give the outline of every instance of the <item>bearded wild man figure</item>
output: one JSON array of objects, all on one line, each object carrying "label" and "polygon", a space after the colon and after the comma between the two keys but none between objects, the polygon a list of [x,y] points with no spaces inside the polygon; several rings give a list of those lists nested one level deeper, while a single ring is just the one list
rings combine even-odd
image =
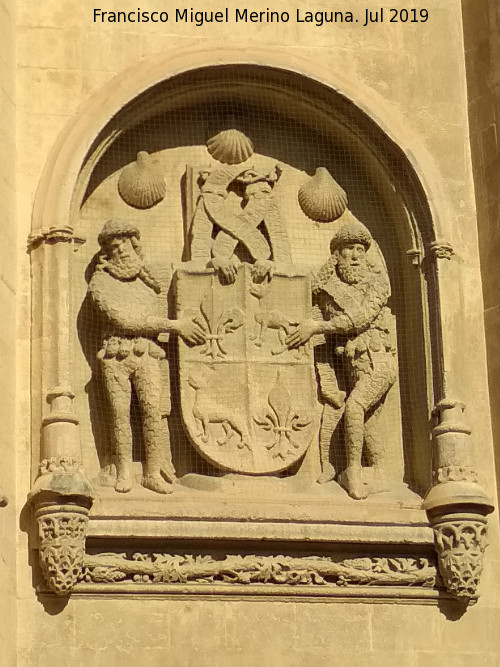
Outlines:
[{"label": "bearded wild man figure", "polygon": [[157,274],[144,262],[140,245],[140,233],[136,225],[126,220],[112,219],[105,224],[98,238],[101,250],[95,270],[89,284],[89,293],[104,320],[103,344],[98,356],[111,413],[117,475],[115,490],[123,493],[131,491],[132,437],[130,419],[130,407],[132,386],[135,390],[141,414],[145,457],[142,485],[158,493],[170,493],[175,476],[171,460],[169,434],[165,408],[161,406],[162,381],[168,383],[168,373],[162,373],[161,365],[166,353],[158,342],[158,334],[179,333],[189,344],[202,344],[206,338],[203,330],[192,320],[170,320],[166,318],[169,276]]},{"label": "bearded wild man figure", "polygon": [[[332,433],[343,410],[347,467],[338,479],[352,498],[363,499],[371,492],[387,490],[387,482],[379,465],[384,457],[384,444],[375,436],[375,424],[388,392],[396,380],[397,372],[394,317],[386,305],[391,291],[386,273],[368,261],[367,252],[373,241],[368,230],[358,221],[352,220],[340,227],[330,243],[331,256],[317,274],[313,290],[315,304],[320,314],[320,319],[303,321],[287,339],[289,348],[301,346],[315,334],[324,334],[331,339],[329,348],[342,356],[348,376],[348,394],[343,407],[345,393],[339,390],[332,364],[318,363],[320,390],[325,402],[324,420],[331,410],[337,410],[338,420],[330,419],[332,427],[326,440],[329,448]],[[375,474],[370,486],[364,481],[362,463],[363,454]],[[320,481],[334,478],[335,472],[323,451],[322,461],[325,478]]]}]

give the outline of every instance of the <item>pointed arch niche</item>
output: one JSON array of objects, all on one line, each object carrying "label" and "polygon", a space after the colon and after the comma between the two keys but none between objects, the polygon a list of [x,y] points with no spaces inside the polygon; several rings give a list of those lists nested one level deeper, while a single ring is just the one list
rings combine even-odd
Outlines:
[{"label": "pointed arch niche", "polygon": [[[455,522],[473,522],[479,544],[489,503],[476,483],[467,445],[468,430],[461,420],[463,406],[450,395],[446,340],[443,335],[440,285],[456,278],[452,247],[439,210],[441,197],[439,180],[425,151],[412,139],[412,153],[404,152],[406,134],[398,120],[372,95],[365,98],[349,82],[329,81],[311,65],[269,55],[268,65],[243,62],[241,55],[228,54],[226,63],[209,65],[207,53],[142,66],[125,75],[82,107],[81,114],[65,131],[49,159],[36,198],[30,243],[33,271],[33,487],[30,495],[39,527],[38,548],[46,585],[59,594],[132,590],[170,594],[174,592],[293,595],[394,596],[431,600],[445,594],[475,597],[475,586],[447,584],[438,537],[451,513]],[[299,185],[319,167],[326,167],[348,195],[348,211],[368,228],[385,258],[392,289],[390,306],[397,320],[399,376],[392,404],[393,421],[387,423],[404,455],[404,495],[376,494],[357,502],[341,494],[312,496],[302,489],[265,498],[219,484],[222,477],[191,448],[183,431],[178,392],[176,345],[169,343],[172,412],[170,420],[173,459],[182,482],[165,498],[144,489],[118,495],[110,485],[112,449],[94,362],[100,341],[86,293],[98,250],[97,237],[105,221],[115,216],[135,221],[140,228],[144,254],[152,261],[177,266],[187,258],[185,237],[191,214],[189,168],[211,166],[204,142],[230,122],[253,141],[256,166],[281,165],[279,204],[290,236],[293,263],[316,271],[329,255],[329,240],[341,222],[316,223],[303,217],[296,201]],[[138,151],[147,151],[165,172],[167,191],[164,200],[147,209],[133,209],[120,198],[116,184],[123,168],[133,162]],[[69,569],[53,542],[53,535],[70,523],[75,550]],[[183,486],[182,477],[195,474],[219,481],[212,487]],[[295,474],[302,481],[317,463],[309,451]],[[134,438],[135,464],[140,475],[141,437]],[[446,585],[435,583],[438,566]]]}]

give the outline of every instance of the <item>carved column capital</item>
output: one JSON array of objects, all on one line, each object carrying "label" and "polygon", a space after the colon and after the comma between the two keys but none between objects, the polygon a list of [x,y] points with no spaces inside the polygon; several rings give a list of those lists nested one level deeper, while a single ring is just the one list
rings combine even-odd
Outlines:
[{"label": "carved column capital", "polygon": [[445,240],[441,239],[433,241],[429,244],[428,248],[431,254],[434,259],[446,259],[450,260],[455,253],[452,244]]},{"label": "carved column capital", "polygon": [[39,560],[42,572],[49,587],[58,595],[67,595],[82,576],[85,553],[85,541],[90,503],[86,506],[74,503],[64,502],[64,497],[54,501],[40,503],[34,512],[38,528],[39,548]]},{"label": "carved column capital", "polygon": [[81,244],[85,243],[85,239],[74,234],[74,229],[70,226],[63,225],[59,226],[49,226],[51,227],[36,230],[30,233],[27,240],[27,246],[30,251],[42,243],[73,242]]},{"label": "carved column capital", "polygon": [[42,460],[39,469],[40,473],[29,495],[38,529],[39,547],[39,560],[42,572],[49,587],[58,595],[64,595],[69,593],[81,574],[85,552],[85,540],[89,511],[93,501],[93,490],[86,478],[81,463],[77,460],[58,456]]},{"label": "carved column capital", "polygon": [[413,247],[406,251],[406,255],[411,259],[413,265],[415,266],[419,266],[421,262],[422,258],[422,251],[419,249],[421,248]]},{"label": "carved column capital", "polygon": [[483,569],[483,558],[487,543],[487,527],[485,518],[474,515],[470,517],[457,515],[456,517],[450,516],[438,521],[433,525],[435,536],[435,543],[439,561],[439,570],[447,589],[459,599],[468,600],[475,597]]}]

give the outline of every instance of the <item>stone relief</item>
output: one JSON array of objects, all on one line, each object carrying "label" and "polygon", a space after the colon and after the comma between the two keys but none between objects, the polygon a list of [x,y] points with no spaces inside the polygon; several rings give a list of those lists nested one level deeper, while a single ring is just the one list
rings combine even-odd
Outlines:
[{"label": "stone relief", "polygon": [[316,431],[316,408],[313,358],[310,350],[298,357],[295,352],[284,347],[281,328],[273,325],[276,320],[267,314],[276,312],[278,304],[284,303],[288,309],[286,321],[298,321],[307,314],[310,288],[307,276],[275,274],[258,296],[254,295],[255,279],[253,267],[244,264],[239,267],[232,283],[220,280],[211,269],[181,268],[177,270],[177,308],[179,318],[191,318],[201,326],[207,341],[205,345],[191,346],[179,340],[180,395],[183,417],[189,438],[200,454],[220,469],[247,475],[274,474],[286,469],[301,459],[314,438]]},{"label": "stone relief", "polygon": [[[254,282],[259,283],[272,276],[273,262],[289,263],[291,259],[289,243],[284,224],[274,196],[274,188],[281,175],[281,168],[277,164],[269,174],[260,173],[254,169],[242,169],[238,164],[202,172],[200,176],[201,182],[200,195],[190,230],[190,259],[215,269],[223,283],[233,283],[240,263],[239,250],[246,259],[253,259],[252,274]],[[231,214],[229,192],[236,192],[241,202],[241,212]]]},{"label": "stone relief", "polygon": [[[145,455],[142,486],[159,493],[171,493],[175,477],[169,443],[168,413],[170,385],[165,345],[169,333],[179,334],[178,369],[180,402],[185,433],[199,454],[220,471],[248,475],[275,475],[301,463],[310,447],[318,450],[321,467],[316,476],[318,482],[340,484],[354,500],[402,485],[402,468],[390,471],[384,438],[378,435],[376,425],[389,391],[397,379],[395,320],[387,304],[391,292],[388,277],[381,251],[370,252],[373,236],[353,215],[337,224],[330,242],[330,257],[315,276],[294,264],[282,202],[293,197],[310,219],[327,223],[342,217],[347,208],[347,195],[323,167],[294,192],[280,185],[284,165],[277,164],[269,171],[248,164],[254,150],[251,141],[237,129],[222,131],[207,141],[208,152],[220,164],[209,168],[192,168],[185,198],[192,203],[185,228],[185,260],[174,273],[177,320],[168,319],[169,272],[150,266],[141,255],[139,226],[131,220],[112,219],[105,224],[99,236],[100,253],[87,291],[105,322],[102,347],[98,353],[100,375],[110,407],[117,492],[131,491],[132,440],[130,407],[132,390],[136,393],[141,415]],[[117,185],[120,196],[135,208],[153,206],[165,196],[164,176],[145,151],[139,151],[137,161],[122,169]],[[342,447],[342,438],[346,441],[340,454],[347,464],[337,472],[331,460],[331,447]],[[281,200],[275,196],[281,186]]]},{"label": "stone relief", "polygon": [[165,178],[161,170],[152,163],[151,158],[146,151],[138,151],[136,162],[129,165],[122,170],[118,183],[118,191],[122,199],[129,205],[138,209],[144,209],[152,207],[162,201],[166,193],[166,189]]},{"label": "stone relief", "polygon": [[[391,287],[384,257],[374,235],[349,211],[347,194],[323,166],[298,183],[290,166],[269,158],[259,159],[249,138],[235,128],[219,132],[205,144],[213,163],[189,165],[181,179],[182,205],[160,157],[143,151],[116,175],[114,195],[123,214],[93,227],[100,248],[89,266],[87,297],[100,321],[92,320],[92,333],[99,341],[92,371],[107,403],[116,491],[136,499],[133,448],[133,405],[137,411],[142,431],[141,486],[155,494],[173,494],[168,503],[188,488],[206,489],[198,479],[226,479],[249,490],[248,482],[300,480],[293,502],[340,497],[353,505],[382,492],[398,503],[407,491],[404,478],[396,320],[390,307]],[[444,587],[458,599],[475,598],[486,544],[485,516],[492,509],[477,483],[473,464],[457,453],[465,450],[461,439],[471,432],[451,415],[464,405],[444,398],[436,407],[441,422],[432,430],[437,454],[433,470],[433,486],[423,503],[434,533],[437,567],[430,558],[368,556],[339,560],[329,557],[230,555],[223,557],[158,554],[86,554],[85,539],[94,492],[75,448],[61,449],[60,425],[71,425],[74,445],[79,421],[73,412],[74,395],[64,379],[46,395],[51,411],[42,421],[48,443],[32,493],[37,521],[41,570],[52,591],[65,595],[75,587],[97,584],[255,584],[323,586]],[[157,264],[150,261],[151,239],[145,256],[141,246],[142,216],[152,208],[157,212],[169,201],[179,209],[176,218],[183,247],[173,271],[160,230],[154,259],[166,258]],[[69,226],[39,230],[29,237],[30,248],[53,247],[56,266],[66,255],[56,247],[85,243]],[[200,457],[209,472],[175,471],[171,444],[171,398],[176,402],[176,438]],[[290,217],[299,215],[308,235],[324,240],[319,261],[310,254],[305,267],[298,260],[300,243]],[[435,258],[453,259],[454,253],[450,243],[434,241],[428,248]],[[455,496],[469,500],[455,513]],[[410,253],[420,267],[421,249],[416,247]]]},{"label": "stone relief", "polygon": [[102,377],[111,410],[117,476],[115,490],[124,493],[131,491],[132,436],[130,422],[130,408],[132,385],[136,392],[142,415],[145,458],[142,485],[158,493],[170,493],[175,474],[171,462],[167,416],[162,392],[169,392],[168,375],[162,372],[161,364],[166,362],[165,352],[157,340],[159,334],[174,333],[181,334],[191,345],[205,342],[205,334],[197,323],[189,319],[173,321],[166,318],[166,279],[156,272],[143,261],[139,244],[140,232],[136,226],[127,221],[112,219],[105,224],[99,237],[99,243],[102,249],[98,263],[89,284],[89,294],[106,321],[107,327],[98,356],[101,365]]},{"label": "stone relief", "polygon": [[301,186],[298,192],[298,199],[301,209],[308,217],[317,222],[331,222],[339,218],[346,209],[348,202],[347,195],[337,182],[333,179],[330,173],[323,167],[319,167],[311,178]]},{"label": "stone relief", "polygon": [[[371,234],[360,223],[352,222],[341,226],[331,241],[331,257],[317,275],[314,290],[319,319],[302,322],[286,340],[290,346],[304,345],[314,334],[324,334],[331,338],[329,348],[342,357],[348,376],[348,395],[339,389],[332,363],[318,356],[318,372],[321,392],[325,402],[321,438],[322,475],[319,480],[323,483],[335,478],[335,471],[329,460],[329,442],[343,410],[344,416],[345,440],[347,466],[340,479],[350,496],[356,499],[364,498],[371,492],[382,491],[390,489],[389,479],[383,470],[384,444],[378,439],[374,425],[384,404],[384,399],[397,378],[395,329],[393,316],[387,305],[390,289],[387,276],[368,261],[366,254],[372,242]],[[369,484],[363,477],[362,457],[365,452],[373,473]]]},{"label": "stone relief", "polygon": [[253,145],[250,139],[237,129],[232,128],[223,130],[207,140],[206,145],[208,151],[211,156],[218,161],[224,164],[239,164],[245,162],[254,153]]}]

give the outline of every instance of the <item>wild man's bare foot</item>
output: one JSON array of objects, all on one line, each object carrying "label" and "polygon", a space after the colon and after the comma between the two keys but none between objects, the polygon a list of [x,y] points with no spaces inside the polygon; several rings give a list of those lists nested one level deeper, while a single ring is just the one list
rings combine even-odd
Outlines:
[{"label": "wild man's bare foot", "polygon": [[341,475],[341,483],[344,487],[349,495],[350,496],[355,499],[363,499],[367,497],[368,493],[368,487],[363,481],[360,468],[354,467],[349,467]]},{"label": "wild man's bare foot", "polygon": [[322,468],[322,472],[317,479],[317,483],[322,484],[326,483],[334,479],[336,474],[335,469],[332,464],[328,462],[328,463],[323,464]]},{"label": "wild man's bare foot", "polygon": [[115,485],[115,490],[120,493],[128,493],[132,488],[132,479],[128,471],[127,471],[117,473],[117,479]]},{"label": "wild man's bare foot", "polygon": [[173,492],[172,484],[166,481],[158,471],[154,473],[147,474],[142,477],[142,486],[151,490],[157,493],[164,494],[169,494]]},{"label": "wild man's bare foot", "polygon": [[172,464],[170,462],[162,466],[160,470],[160,474],[171,484],[176,483],[177,479],[175,470]]}]

